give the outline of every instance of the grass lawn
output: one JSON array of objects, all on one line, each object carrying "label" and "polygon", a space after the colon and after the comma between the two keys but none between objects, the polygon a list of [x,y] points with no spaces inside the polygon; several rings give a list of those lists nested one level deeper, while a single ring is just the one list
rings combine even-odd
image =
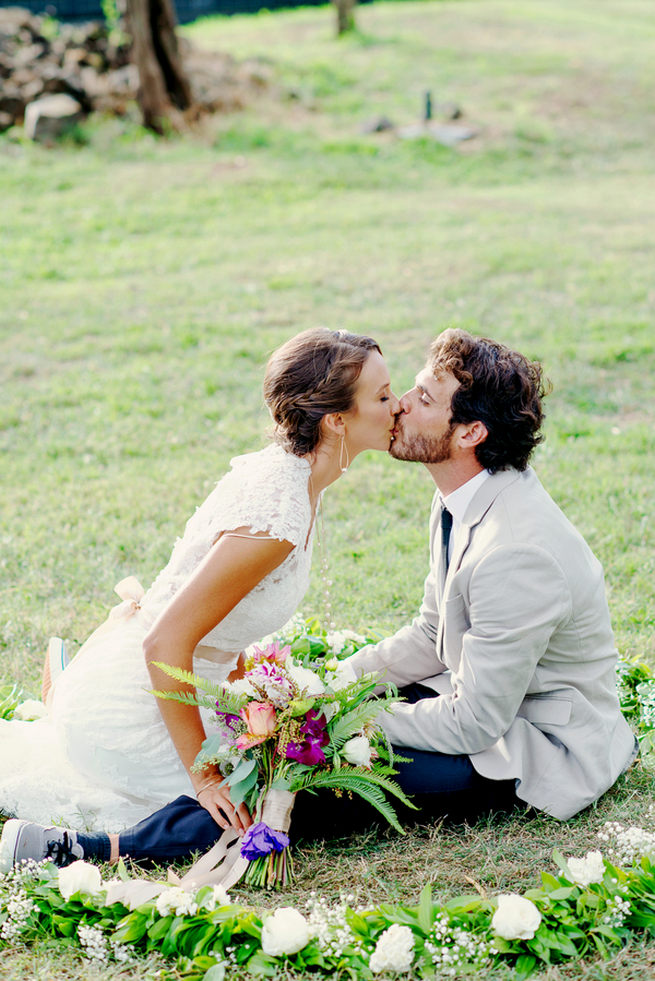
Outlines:
[{"label": "grass lawn", "polygon": [[[315,323],[373,334],[382,344],[398,395],[409,386],[433,335],[451,324],[494,336],[543,361],[555,389],[547,402],[546,442],[534,460],[541,479],[603,561],[618,648],[652,663],[655,578],[653,387],[655,368],[652,148],[655,26],[650,0],[449,0],[370,4],[357,10],[358,34],[337,42],[329,7],[206,20],[183,29],[194,42],[245,58],[264,58],[273,85],[242,112],[209,121],[191,136],[158,142],[129,119],[88,122],[80,146],[69,141],[49,150],[0,136],[0,468],[3,494],[0,515],[0,677],[36,693],[45,644],[52,633],[80,644],[113,603],[112,585],[130,573],[149,585],[191,513],[236,454],[264,446],[267,423],[259,387],[269,351],[297,331]],[[297,903],[311,887],[335,897],[347,881],[363,902],[414,901],[427,880],[441,897],[478,887],[493,892],[534,885],[555,844],[568,854],[585,852],[603,821],[644,822],[654,780],[638,766],[595,807],[564,826],[546,817],[504,819],[464,828],[425,827],[403,839],[384,833],[301,850],[296,891],[264,902]],[[335,618],[341,626],[396,629],[418,606],[427,558],[427,514],[433,487],[422,468],[368,453],[326,494],[324,522]],[[384,114],[399,126],[417,121],[427,89],[436,103],[455,102],[479,136],[453,151],[431,141],[362,134],[362,124]],[[94,978],[97,972],[60,947],[44,945],[41,950],[3,953],[0,978]],[[543,980],[652,978],[655,945],[635,942],[610,962],[552,967]],[[318,572],[303,609],[321,613],[322,591]],[[130,977],[162,977],[154,961]]]}]

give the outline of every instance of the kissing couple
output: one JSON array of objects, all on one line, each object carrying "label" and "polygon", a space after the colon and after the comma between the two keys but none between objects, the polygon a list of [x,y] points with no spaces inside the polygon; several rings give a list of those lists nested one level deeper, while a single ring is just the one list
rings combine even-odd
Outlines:
[{"label": "kissing couple", "polygon": [[[234,807],[218,767],[191,770],[204,739],[206,718],[197,706],[156,698],[151,691],[188,691],[156,664],[183,669],[219,682],[241,677],[246,647],[282,627],[297,609],[308,586],[316,514],[323,494],[364,450],[387,450],[396,460],[422,463],[436,486],[429,519],[430,562],[417,618],[384,641],[364,648],[347,659],[356,675],[378,671],[381,685],[393,682],[405,699],[380,721],[401,757],[396,779],[424,819],[528,806],[565,820],[600,797],[636,757],[636,739],[620,712],[615,681],[616,654],[600,563],[540,483],[528,460],[541,439],[545,385],[540,365],[497,342],[450,328],[435,339],[411,389],[397,399],[379,346],[372,338],[320,328],[299,333],[271,355],[264,376],[264,398],[275,425],[272,443],[265,449],[232,459],[231,468],[190,519],[166,566],[145,593],[132,577],[116,587],[123,600],[69,662],[61,648],[51,644],[44,672],[45,716],[34,722],[0,721],[0,810],[15,819],[6,822],[0,844],[0,866],[51,856],[61,866],[77,859],[181,860],[214,844],[226,828],[243,834],[253,821],[244,804]],[[335,800],[301,793],[294,812],[294,833],[310,836],[335,823]],[[366,804],[338,801],[340,833],[374,819]]]}]

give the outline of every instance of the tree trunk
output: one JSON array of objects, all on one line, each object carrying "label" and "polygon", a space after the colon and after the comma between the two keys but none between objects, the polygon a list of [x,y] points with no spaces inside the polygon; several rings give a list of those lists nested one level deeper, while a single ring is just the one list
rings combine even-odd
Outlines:
[{"label": "tree trunk", "polygon": [[132,39],[132,59],[139,72],[139,84],[138,99],[144,126],[162,135],[168,127],[179,128],[182,121],[181,113],[191,108],[193,101],[190,85],[181,63],[175,30],[176,20],[171,0],[127,0],[128,29]]},{"label": "tree trunk", "polygon": [[337,37],[355,29],[355,25],[354,10],[355,0],[333,0],[336,8],[337,16]]}]

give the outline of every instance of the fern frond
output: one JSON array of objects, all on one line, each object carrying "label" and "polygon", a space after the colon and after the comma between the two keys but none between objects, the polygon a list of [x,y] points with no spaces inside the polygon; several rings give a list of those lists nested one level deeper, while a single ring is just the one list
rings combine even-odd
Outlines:
[{"label": "fern frond", "polygon": [[[159,697],[181,701],[186,704],[198,704],[212,708],[216,708],[216,701],[220,702],[222,711],[237,715],[248,700],[246,695],[238,694],[219,682],[213,682],[201,676],[181,668],[160,662],[152,662],[168,675],[181,683],[193,686],[197,689],[197,693],[167,692],[154,692]],[[182,695],[189,695],[199,700],[188,702]]]},{"label": "fern frond", "polygon": [[329,789],[351,793],[355,793],[377,810],[397,831],[404,834],[404,830],[397,817],[392,804],[385,798],[384,789],[393,794],[411,806],[400,789],[396,787],[392,790],[388,780],[372,778],[371,771],[341,769],[337,771],[316,771],[315,775],[305,780],[299,787],[292,781],[292,790],[296,791],[302,789]]},{"label": "fern frond", "polygon": [[330,731],[331,742],[339,749],[353,734],[361,732],[364,726],[375,721],[382,707],[374,701],[368,701],[358,706],[336,720]]},{"label": "fern frond", "polygon": [[356,793],[375,807],[391,825],[402,833],[403,829],[398,820],[391,804],[385,797],[385,793],[396,798],[410,809],[416,809],[398,785],[387,777],[364,767],[343,767],[337,771],[314,770],[299,779],[291,779],[291,791],[321,789],[330,789]]}]

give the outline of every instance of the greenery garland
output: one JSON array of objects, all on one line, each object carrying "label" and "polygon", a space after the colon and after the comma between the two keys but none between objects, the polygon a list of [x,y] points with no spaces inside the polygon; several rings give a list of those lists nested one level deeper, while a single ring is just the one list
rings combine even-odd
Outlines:
[{"label": "greenery garland", "polygon": [[[594,954],[607,956],[622,946],[633,932],[655,932],[655,833],[608,823],[599,833],[607,854],[592,850],[582,859],[554,855],[559,874],[541,873],[542,885],[523,893],[497,896],[461,895],[441,904],[433,902],[430,885],[424,888],[417,906],[383,904],[374,909],[354,907],[349,896],[330,906],[312,893],[304,911],[287,907],[266,913],[232,902],[220,887],[205,886],[194,892],[171,886],[144,902],[134,891],[140,880],[131,880],[121,863],[118,879],[103,883],[98,868],[82,861],[59,871],[52,863],[28,863],[0,878],[0,947],[50,936],[80,947],[90,959],[100,962],[129,960],[154,953],[176,960],[176,968],[192,981],[219,981],[233,971],[272,977],[282,965],[299,970],[366,978],[411,971],[414,977],[449,975],[507,962],[525,979],[540,966]],[[645,764],[650,765],[655,737],[655,681],[649,668],[638,662],[618,662],[618,686],[623,711],[637,729]],[[296,655],[310,658],[350,654],[368,639],[345,631],[328,634],[314,619],[296,623],[284,638]],[[16,689],[0,690],[0,713],[10,718],[22,699]]]}]

